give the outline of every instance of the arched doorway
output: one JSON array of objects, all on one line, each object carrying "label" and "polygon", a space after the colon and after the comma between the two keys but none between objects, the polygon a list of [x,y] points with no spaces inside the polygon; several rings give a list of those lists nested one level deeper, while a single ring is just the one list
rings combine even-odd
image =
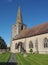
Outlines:
[{"label": "arched doorway", "polygon": [[18,51],[20,52],[24,52],[24,47],[22,42],[19,42],[17,48],[18,46]]}]

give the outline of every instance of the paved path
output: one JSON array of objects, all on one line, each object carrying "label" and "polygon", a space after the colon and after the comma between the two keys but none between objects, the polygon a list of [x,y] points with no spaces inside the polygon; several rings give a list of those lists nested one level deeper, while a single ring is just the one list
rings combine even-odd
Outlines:
[{"label": "paved path", "polygon": [[15,54],[11,54],[9,61],[10,62],[16,62],[16,59]]},{"label": "paved path", "polygon": [[15,54],[12,53],[9,60],[8,65],[17,65],[16,60]]}]

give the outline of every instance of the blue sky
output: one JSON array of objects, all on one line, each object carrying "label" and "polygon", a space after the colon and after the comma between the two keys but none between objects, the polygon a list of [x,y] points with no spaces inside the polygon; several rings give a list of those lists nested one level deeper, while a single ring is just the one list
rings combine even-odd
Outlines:
[{"label": "blue sky", "polygon": [[45,22],[48,22],[48,0],[0,0],[0,36],[2,36],[2,38],[6,41],[7,45],[10,45],[11,36],[12,26],[15,22],[16,23],[17,12],[18,10],[18,5],[20,5],[22,13],[23,21],[26,25],[27,24],[28,29],[29,28],[33,26],[35,26],[39,24],[41,24]]}]

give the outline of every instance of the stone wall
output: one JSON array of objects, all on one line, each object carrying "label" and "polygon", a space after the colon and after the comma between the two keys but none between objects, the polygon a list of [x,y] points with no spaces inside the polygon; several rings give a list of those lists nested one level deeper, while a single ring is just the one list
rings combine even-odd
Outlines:
[{"label": "stone wall", "polygon": [[4,53],[8,50],[3,49],[0,49],[0,54]]},{"label": "stone wall", "polygon": [[[24,43],[25,48],[27,53],[29,53],[30,48],[29,47],[29,41],[32,41],[33,43],[33,52],[37,52],[37,49],[38,49],[38,52],[41,54],[48,54],[48,48],[44,48],[44,41],[43,43],[44,38],[48,38],[48,33],[40,35],[39,35],[26,38],[16,40],[12,41],[11,50],[11,52],[15,53],[19,52],[18,49],[15,49],[15,45],[17,42],[17,45],[19,41],[20,42]],[[35,46],[37,42],[38,44],[38,48],[36,48]]]}]

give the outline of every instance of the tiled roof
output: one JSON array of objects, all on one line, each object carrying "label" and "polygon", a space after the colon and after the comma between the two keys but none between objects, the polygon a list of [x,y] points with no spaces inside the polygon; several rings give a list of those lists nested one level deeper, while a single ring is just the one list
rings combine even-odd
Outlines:
[{"label": "tiled roof", "polygon": [[22,30],[20,33],[17,38],[14,39],[19,39],[29,37],[39,35],[43,34],[48,33],[48,22],[46,22],[46,23],[35,26],[31,28]]}]

